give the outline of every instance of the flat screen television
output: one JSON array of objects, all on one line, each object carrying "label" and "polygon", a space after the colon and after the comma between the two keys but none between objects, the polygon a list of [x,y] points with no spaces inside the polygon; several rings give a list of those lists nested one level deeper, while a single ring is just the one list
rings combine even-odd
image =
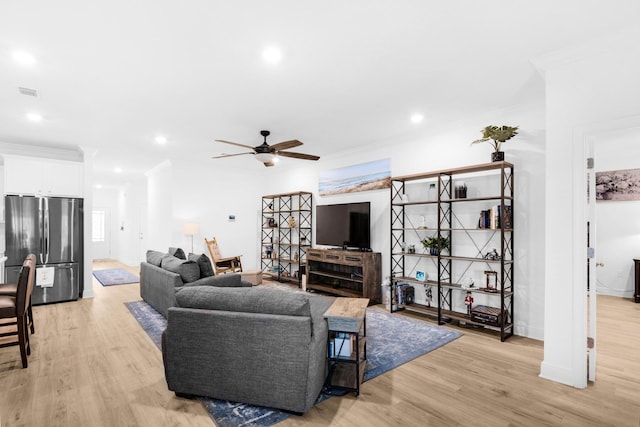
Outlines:
[{"label": "flat screen television", "polygon": [[366,250],[370,248],[370,202],[361,202],[357,203],[353,203],[322,205],[316,206],[316,244],[341,247],[345,249],[353,248],[357,249]]}]

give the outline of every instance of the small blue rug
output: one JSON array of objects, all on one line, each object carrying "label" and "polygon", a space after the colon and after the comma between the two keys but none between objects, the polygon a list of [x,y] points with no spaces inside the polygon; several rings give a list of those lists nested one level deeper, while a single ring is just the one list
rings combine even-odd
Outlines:
[{"label": "small blue rug", "polygon": [[[379,309],[369,308],[366,315],[367,327],[367,360],[364,381],[371,379],[442,346],[461,336],[461,333],[400,315],[394,315]],[[291,414],[280,410],[207,398],[199,398],[203,403],[219,427],[245,426],[250,427],[267,427],[289,418]],[[161,345],[161,336],[166,326],[166,319],[143,300],[124,303],[159,349]],[[321,394],[316,403],[326,400],[330,395]]]},{"label": "small blue rug", "polygon": [[104,270],[99,270],[93,271],[94,277],[104,286],[120,285],[124,284],[137,283],[141,280],[136,276],[123,269],[106,269]]}]

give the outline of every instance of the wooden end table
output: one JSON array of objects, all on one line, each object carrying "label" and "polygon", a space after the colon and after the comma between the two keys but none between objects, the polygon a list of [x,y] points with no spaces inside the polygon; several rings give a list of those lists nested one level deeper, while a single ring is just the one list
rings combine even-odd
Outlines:
[{"label": "wooden end table", "polygon": [[370,300],[366,298],[337,298],[333,304],[324,314],[328,324],[327,360],[328,366],[328,374],[325,382],[324,391],[328,393],[341,392],[355,392],[358,397],[366,364],[366,309]]}]

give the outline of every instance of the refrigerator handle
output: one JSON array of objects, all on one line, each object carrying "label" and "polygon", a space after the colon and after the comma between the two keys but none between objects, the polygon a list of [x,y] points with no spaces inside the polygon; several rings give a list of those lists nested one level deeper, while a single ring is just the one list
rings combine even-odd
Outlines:
[{"label": "refrigerator handle", "polygon": [[76,261],[74,249],[74,242],[75,220],[75,199],[71,199],[71,207],[70,211],[71,217],[71,224],[70,228],[71,240],[70,238],[71,246],[70,251],[71,255],[71,259],[72,261]]},{"label": "refrigerator handle", "polygon": [[49,226],[49,209],[48,198],[45,198],[45,214],[44,218],[45,232],[45,260],[44,264],[48,264],[48,263],[50,244],[49,231],[50,233]]},{"label": "refrigerator handle", "polygon": [[40,250],[40,264],[44,264],[43,254],[44,250],[44,225],[43,220],[44,216],[43,211],[43,198],[39,197],[38,200],[38,206],[39,214],[38,218],[40,231],[40,240],[39,244]]}]

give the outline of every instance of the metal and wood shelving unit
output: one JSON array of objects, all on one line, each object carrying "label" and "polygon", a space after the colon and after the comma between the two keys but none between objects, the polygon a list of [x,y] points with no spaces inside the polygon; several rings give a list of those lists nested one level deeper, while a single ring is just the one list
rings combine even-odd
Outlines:
[{"label": "metal and wood shelving unit", "polygon": [[[514,334],[514,234],[513,229],[514,165],[502,161],[484,164],[392,178],[391,191],[391,267],[392,279],[390,297],[391,311],[408,310],[436,317],[439,324],[452,321],[498,331],[502,342]],[[427,237],[449,238],[450,246],[449,251],[432,254],[425,250],[420,242]],[[474,191],[464,197],[455,190],[454,180],[471,180],[474,184]],[[497,219],[486,228],[476,214],[488,209],[494,210]],[[495,289],[487,289],[482,279],[482,273],[487,277],[495,277]],[[410,299],[403,298],[402,286],[414,287]],[[496,315],[495,319],[483,317],[479,305]],[[474,301],[470,308],[464,303],[467,295],[472,296]],[[435,184],[435,190],[429,198],[427,187]],[[432,225],[425,225],[427,217]],[[416,250],[410,250],[410,241]],[[428,276],[422,278],[419,271]]]},{"label": "metal and wood shelving unit", "polygon": [[262,196],[261,252],[261,267],[263,274],[281,282],[293,282],[301,285],[302,274],[301,267],[306,265],[307,250],[311,247],[312,237],[313,198],[311,192],[296,192]]}]

